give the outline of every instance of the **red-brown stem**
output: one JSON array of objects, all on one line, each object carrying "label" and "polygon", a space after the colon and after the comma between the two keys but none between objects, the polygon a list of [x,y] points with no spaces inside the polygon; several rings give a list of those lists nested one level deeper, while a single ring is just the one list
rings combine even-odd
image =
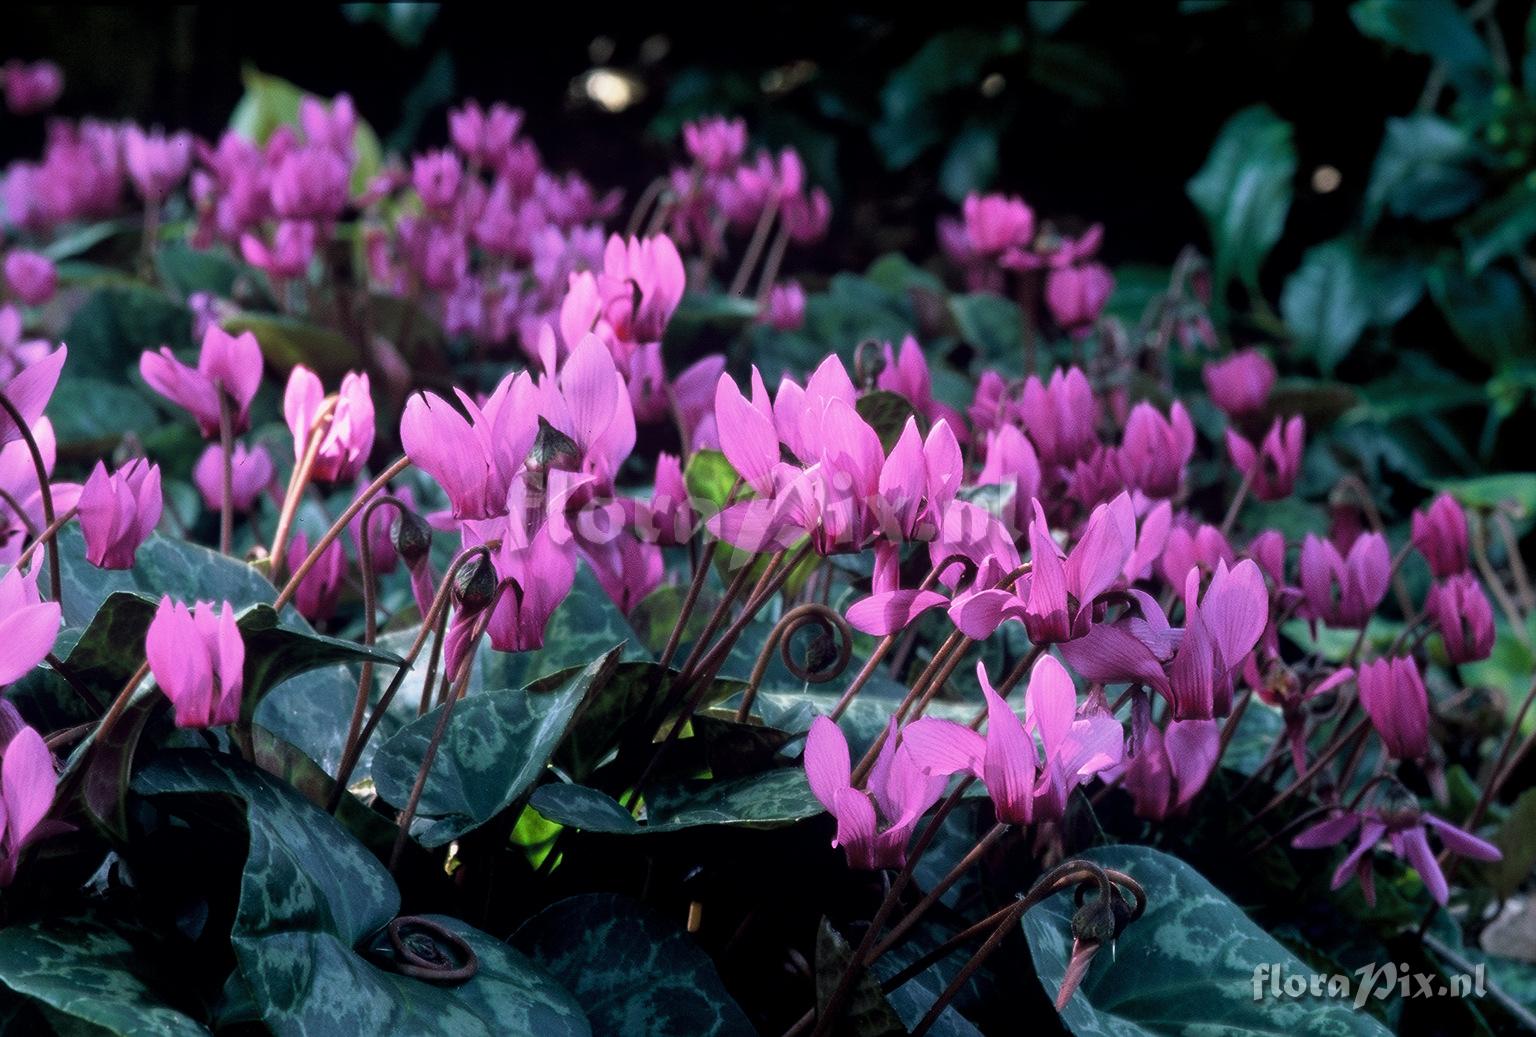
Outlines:
[{"label": "red-brown stem", "polygon": [[337,397],[331,395],[323,401],[307,431],[304,450],[293,470],[284,496],[272,545],[269,551],[271,578],[275,581],[279,578],[285,559],[290,530],[306,489],[310,481],[320,446],[328,429],[338,401]]},{"label": "red-brown stem", "polygon": [[765,245],[779,208],[778,193],[774,192],[761,212],[739,268],[730,286],[728,294],[738,298],[744,294],[750,282],[753,270]]},{"label": "red-brown stem", "polygon": [[[388,467],[344,510],[342,514],[311,548],[306,558],[296,567],[274,602],[274,608],[279,611],[291,600],[302,580],[318,561],[321,555],[341,533],[362,508],[392,480],[412,465],[410,459],[402,456]],[[277,575],[279,559],[274,555],[272,562],[272,575]],[[286,539],[286,531],[281,531],[273,543],[280,543]]]},{"label": "red-brown stem", "polygon": [[[16,406],[4,392],[0,390],[0,404],[18,430],[18,434],[26,444],[34,467],[44,514],[45,527],[53,528],[56,518],[48,471],[40,449],[32,430]],[[48,551],[51,598],[61,605],[61,572],[57,549],[52,549]]]},{"label": "red-brown stem", "polygon": [[72,506],[58,517],[36,536],[18,558],[13,568],[24,569],[39,546],[50,543],[61,529],[71,521],[78,513],[78,507]]},{"label": "red-brown stem", "polygon": [[894,946],[925,914],[1009,829],[1008,825],[998,822],[983,837],[901,920],[883,940],[875,946],[869,957],[871,961],[877,960]]}]

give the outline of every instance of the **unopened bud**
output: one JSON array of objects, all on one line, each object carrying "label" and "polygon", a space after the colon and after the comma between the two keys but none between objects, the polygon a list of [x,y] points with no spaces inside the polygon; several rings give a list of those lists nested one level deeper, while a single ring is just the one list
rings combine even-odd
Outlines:
[{"label": "unopened bud", "polygon": [[528,467],[535,469],[557,469],[571,471],[579,471],[581,467],[580,451],[575,441],[553,426],[544,418],[540,416],[538,431],[528,456]]},{"label": "unopened bud", "polygon": [[478,555],[459,567],[455,576],[453,591],[453,599],[457,608],[463,613],[474,613],[486,608],[494,598],[497,581],[495,570],[489,559],[483,555]]},{"label": "unopened bud", "polygon": [[397,516],[391,526],[391,540],[396,551],[409,567],[413,567],[429,554],[432,542],[432,529],[420,518],[408,509],[397,509]]}]

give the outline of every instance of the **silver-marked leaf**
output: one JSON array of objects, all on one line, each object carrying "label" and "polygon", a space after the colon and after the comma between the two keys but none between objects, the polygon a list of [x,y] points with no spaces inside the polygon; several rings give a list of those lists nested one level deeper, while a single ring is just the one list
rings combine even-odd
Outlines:
[{"label": "silver-marked leaf", "polygon": [[[528,688],[481,692],[456,704],[419,801],[417,840],[427,847],[441,846],[491,819],[523,796],[541,776],[584,700],[612,677],[623,651],[615,646],[580,670],[569,670]],[[439,707],[398,732],[376,752],[371,771],[381,798],[400,808],[407,803],[418,772],[445,707]]]},{"label": "silver-marked leaf", "polygon": [[601,791],[577,784],[555,783],[536,789],[530,803],[546,819],[589,831],[613,834],[655,834],[711,825],[722,825],[765,829],[785,826],[822,813],[824,809],[811,793],[802,768],[787,767],[725,781],[661,782],[646,794],[646,824],[639,823],[616,800]]},{"label": "silver-marked leaf", "polygon": [[551,972],[578,999],[598,1035],[687,1035],[691,1037],[748,1037],[757,1031],[723,985],[712,961],[679,926],[642,905],[612,894],[588,894],[557,902],[523,925],[512,938],[516,945]]},{"label": "silver-marked leaf", "polygon": [[[1289,1037],[1299,1034],[1384,1037],[1388,1031],[1345,999],[1273,996],[1255,988],[1255,969],[1262,964],[1281,970],[1281,975],[1309,976],[1313,970],[1253,922],[1242,910],[1185,862],[1145,846],[1112,846],[1092,850],[1082,855],[1102,866],[1122,870],[1146,887],[1148,911],[1124,931],[1112,953],[1106,948],[1096,955],[1082,984],[1063,1010],[1061,1019],[1076,1037],[1140,1037],[1202,1033],[1231,1035],[1262,1034]],[[1060,986],[1071,947],[1072,894],[1067,890],[1025,913],[1023,923],[1041,985],[1053,1000]]]}]

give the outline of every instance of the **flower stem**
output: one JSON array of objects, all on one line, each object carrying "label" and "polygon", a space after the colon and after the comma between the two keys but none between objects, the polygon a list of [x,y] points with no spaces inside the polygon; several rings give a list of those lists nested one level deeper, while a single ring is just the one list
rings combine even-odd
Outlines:
[{"label": "flower stem", "polygon": [[[412,464],[409,458],[401,457],[390,465],[344,510],[342,514],[311,548],[307,557],[296,567],[274,602],[274,609],[279,611],[287,605],[297,591],[299,584],[317,562],[322,554],[370,500]],[[274,551],[271,570],[273,575],[277,575],[280,558],[277,554],[278,547],[287,539],[287,528],[283,526],[274,539]],[[292,519],[287,499],[283,507],[288,526]],[[290,487],[289,497],[293,498],[292,512],[297,510],[297,498]]]},{"label": "flower stem", "polygon": [[[45,527],[52,528],[55,524],[54,503],[47,468],[35,436],[19,410],[4,392],[0,390],[0,405],[16,427],[20,436],[27,446],[36,474],[44,515]],[[56,548],[48,551],[51,598],[62,606],[60,562]]]},{"label": "flower stem", "polygon": [[222,454],[221,479],[220,553],[227,555],[232,550],[233,528],[233,425],[232,402],[228,394],[216,385],[219,400],[220,416],[220,442]]}]

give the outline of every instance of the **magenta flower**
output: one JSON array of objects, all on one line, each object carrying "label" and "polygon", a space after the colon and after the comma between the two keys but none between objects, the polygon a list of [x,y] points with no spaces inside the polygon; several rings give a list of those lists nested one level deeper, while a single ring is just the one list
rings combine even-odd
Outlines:
[{"label": "magenta flower", "polygon": [[1185,468],[1193,454],[1195,443],[1194,427],[1182,403],[1175,401],[1170,410],[1170,416],[1167,420],[1149,403],[1139,403],[1132,410],[1126,422],[1122,443],[1116,457],[1127,487],[1135,489],[1152,498],[1171,498],[1177,493]]},{"label": "magenta flower", "polygon": [[[275,474],[274,462],[264,446],[257,444],[248,450],[243,443],[236,442],[233,449],[232,472],[232,505],[236,511],[248,511],[272,484]],[[193,479],[206,506],[211,510],[218,511],[223,507],[223,462],[221,446],[212,443],[205,450],[194,467]]]},{"label": "magenta flower", "polygon": [[470,416],[468,420],[446,401],[432,393],[415,394],[407,403],[401,420],[401,441],[407,457],[440,484],[450,501],[455,519],[483,519],[506,513],[507,495],[514,475],[521,467],[537,433],[535,400],[537,392],[526,371],[506,376],[482,408],[464,394],[459,394],[461,404]]},{"label": "magenta flower", "polygon": [[676,455],[663,451],[658,454],[650,501],[634,501],[630,506],[630,525],[642,541],[663,546],[679,546],[687,543],[696,528],[697,518],[690,503],[680,459]]},{"label": "magenta flower", "polygon": [[492,104],[488,111],[472,100],[449,112],[450,136],[454,144],[469,161],[487,168],[497,168],[503,156],[508,152],[522,127],[523,113],[500,102]]},{"label": "magenta flower", "polygon": [[[321,622],[334,614],[344,583],[347,567],[347,558],[340,538],[332,541],[321,553],[317,561],[300,582],[293,598],[294,603],[301,615],[313,622]],[[308,539],[303,533],[295,533],[292,538],[286,559],[290,575],[310,554]]]},{"label": "magenta flower", "polygon": [[4,264],[4,277],[6,285],[12,295],[26,305],[41,305],[53,297],[57,288],[57,271],[51,260],[37,253],[21,249],[13,249],[6,256]]},{"label": "magenta flower", "polygon": [[1064,372],[1059,368],[1053,371],[1048,383],[1043,384],[1037,376],[1031,375],[1025,384],[1019,414],[1042,462],[1048,465],[1068,465],[1089,455],[1098,445],[1096,429],[1099,408],[1086,376],[1079,368],[1071,367]]},{"label": "magenta flower", "polygon": [[338,218],[345,209],[348,201],[351,174],[347,160],[332,149],[321,146],[308,146],[288,151],[278,162],[272,177],[270,192],[272,207],[278,218],[299,220],[308,219],[328,224]]},{"label": "magenta flower", "polygon": [[805,295],[797,281],[788,281],[775,284],[759,314],[758,321],[781,331],[797,331],[803,324],[805,312]]},{"label": "magenta flower", "polygon": [[0,580],[0,686],[12,684],[40,663],[53,648],[61,623],[61,610],[57,602],[42,601],[37,588],[38,569],[25,573],[12,566]]},{"label": "magenta flower", "polygon": [[882,347],[885,363],[876,378],[876,387],[902,395],[929,423],[946,420],[957,438],[963,440],[967,431],[964,421],[957,411],[936,399],[933,394],[931,373],[925,356],[916,339],[909,335],[903,339],[899,351],[893,349],[890,343],[884,343]]},{"label": "magenta flower", "polygon": [[22,853],[31,844],[68,828],[67,824],[43,821],[53,803],[57,782],[52,756],[40,734],[25,723],[10,701],[0,701],[0,873],[0,888],[8,887],[14,880]]},{"label": "magenta flower", "polygon": [[1421,759],[1429,753],[1429,706],[1427,692],[1415,662],[1411,657],[1381,658],[1358,667],[1357,678],[1360,702],[1391,756],[1401,760]]},{"label": "magenta flower", "polygon": [[1138,816],[1152,820],[1162,820],[1186,806],[1204,787],[1215,767],[1220,751],[1220,728],[1215,720],[1170,720],[1164,732],[1152,721],[1150,700],[1145,694],[1139,694],[1133,697],[1131,742],[1135,751],[1126,761],[1122,779],[1133,800],[1133,807]]},{"label": "magenta flower", "polygon": [[1053,537],[1038,498],[1033,501],[1034,517],[1029,530],[1032,566],[1022,609],[1022,619],[1033,643],[1064,642],[1083,635],[1090,625],[1095,599],[1114,585],[1136,545],[1134,512],[1129,496],[1124,493],[1109,504],[1095,508],[1081,537],[1069,553],[1063,553]]},{"label": "magenta flower", "polygon": [[747,130],[745,120],[731,119],[721,116],[711,116],[683,125],[683,136],[686,149],[690,157],[707,173],[715,175],[727,174],[739,163],[746,150]]},{"label": "magenta flower", "polygon": [[161,478],[159,467],[141,459],[134,459],[109,476],[105,463],[99,461],[80,493],[78,506],[87,559],[92,564],[105,569],[129,569],[133,566],[137,549],[150,535],[159,521],[162,509]]},{"label": "magenta flower", "polygon": [[1026,528],[1032,516],[1031,500],[1039,495],[1042,483],[1042,474],[1038,458],[1031,443],[1015,425],[1004,425],[996,431],[986,434],[984,463],[977,479],[978,485],[997,484],[1012,487],[1011,520],[1018,529]]},{"label": "magenta flower", "polygon": [[600,288],[604,301],[604,316],[620,341],[632,343],[659,341],[685,291],[686,275],[681,258],[674,243],[666,236],[624,239],[614,234],[606,244]]},{"label": "magenta flower", "polygon": [[1022,825],[1037,819],[1060,818],[1072,790],[1101,771],[1119,765],[1123,750],[1123,729],[1106,711],[1093,711],[1078,719],[1075,687],[1065,668],[1048,654],[1035,662],[1024,697],[1026,720],[1021,720],[993,688],[982,663],[977,663],[977,676],[987,707],[987,727],[985,737],[960,723],[925,717],[908,726],[902,739],[916,764],[930,775],[972,774],[984,782],[1000,822]]},{"label": "magenta flower", "polygon": [[1490,657],[1494,644],[1496,631],[1492,608],[1477,578],[1470,572],[1462,572],[1433,585],[1426,600],[1425,612],[1440,632],[1449,660],[1454,663],[1476,662]]},{"label": "magenta flower", "polygon": [[[1207,524],[1201,524],[1192,532],[1187,524],[1179,524],[1171,527],[1159,562],[1159,571],[1170,586],[1180,587],[1191,568],[1198,567],[1205,573],[1213,573],[1220,562],[1230,566],[1236,562],[1236,555],[1218,528]],[[1282,539],[1279,546],[1283,556],[1284,545]]]},{"label": "magenta flower", "polygon": [[148,132],[130,124],[123,131],[124,165],[142,199],[151,203],[163,201],[188,173],[193,156],[193,137],[184,131],[167,136],[159,128]]},{"label": "magenta flower", "polygon": [[[356,477],[367,461],[375,436],[374,410],[367,373],[348,372],[343,378],[329,423],[322,433],[316,450],[312,478],[321,483],[349,482]],[[316,433],[315,418],[326,399],[319,377],[303,366],[298,364],[291,372],[284,398],[284,415],[294,439],[295,461],[301,460],[310,450],[310,437]]]},{"label": "magenta flower", "polygon": [[575,577],[575,556],[569,544],[557,544],[549,524],[542,525],[531,537],[517,535],[510,524],[501,546],[492,556],[492,563],[502,588],[488,623],[487,632],[493,648],[505,652],[529,651],[543,648],[545,631],[551,617],[570,591]]},{"label": "magenta flower", "polygon": [[273,281],[285,281],[300,277],[306,272],[316,252],[318,233],[314,222],[284,219],[278,223],[270,247],[258,235],[247,233],[240,236],[240,250],[246,262],[266,273]]},{"label": "magenta flower", "polygon": [[1011,248],[1027,248],[1032,244],[1035,234],[1035,223],[1033,211],[1020,197],[997,194],[981,195],[972,193],[963,202],[962,211],[966,235],[974,253],[985,256],[996,256]]},{"label": "magenta flower", "polygon": [[64,78],[59,65],[47,60],[28,63],[17,60],[7,62],[0,77],[0,86],[5,94],[7,107],[12,114],[20,116],[36,114],[46,110],[54,105],[63,92]]},{"label": "magenta flower", "polygon": [[423,153],[414,157],[412,169],[412,183],[426,208],[439,212],[445,212],[452,209],[458,197],[464,174],[458,158],[452,151],[444,150]]},{"label": "magenta flower", "polygon": [[193,608],[164,596],[148,629],[145,646],[147,661],[158,686],[174,705],[177,727],[206,728],[235,722],[240,716],[245,648],[229,602],[218,607],[202,601]]},{"label": "magenta flower", "polygon": [[1303,544],[1300,561],[1300,579],[1308,614],[1332,627],[1362,628],[1366,624],[1386,593],[1390,579],[1391,565],[1390,550],[1385,539],[1378,533],[1366,533],[1357,538],[1346,556],[1342,556],[1332,542],[1308,534]]},{"label": "magenta flower", "polygon": [[875,494],[869,501],[882,533],[891,541],[930,541],[936,536],[945,511],[954,499],[963,475],[963,461],[959,445],[947,421],[941,419],[930,430],[926,438],[920,437],[915,418],[908,417],[901,436],[881,465]]},{"label": "magenta flower", "polygon": [[1385,794],[1387,805],[1363,811],[1346,812],[1305,829],[1291,840],[1295,848],[1310,849],[1339,844],[1359,832],[1358,844],[1343,858],[1332,879],[1331,887],[1337,891],[1353,876],[1359,879],[1367,904],[1375,905],[1374,881],[1370,855],[1384,840],[1391,853],[1405,861],[1417,872],[1435,901],[1443,906],[1448,902],[1449,887],[1426,835],[1433,829],[1448,852],[1473,860],[1492,862],[1503,859],[1499,848],[1420,809],[1412,795],[1399,786]]},{"label": "magenta flower", "polygon": [[1115,280],[1107,267],[1096,261],[1051,269],[1047,277],[1045,293],[1046,302],[1053,318],[1061,327],[1077,336],[1085,335],[1103,312],[1114,290]]},{"label": "magenta flower", "polygon": [[140,356],[140,372],[149,386],[162,396],[191,413],[205,438],[218,436],[220,425],[220,392],[224,393],[232,403],[234,431],[237,435],[249,429],[249,409],[260,383],[264,361],[259,344],[251,331],[233,337],[217,325],[210,325],[204,336],[196,370],[178,361],[166,346],[157,353],[147,351]]},{"label": "magenta flower", "polygon": [[1235,467],[1246,477],[1250,478],[1252,491],[1258,499],[1266,501],[1282,500],[1291,494],[1300,471],[1304,445],[1305,421],[1298,415],[1283,423],[1277,417],[1257,450],[1248,440],[1234,430],[1228,428],[1226,438],[1229,455]]},{"label": "magenta flower", "polygon": [[1415,512],[1412,517],[1411,530],[1412,543],[1428,562],[1433,576],[1439,581],[1468,571],[1468,544],[1469,538],[1467,518],[1460,504],[1449,494],[1442,493],[1436,497],[1425,510]]},{"label": "magenta flower", "polygon": [[784,199],[780,212],[784,229],[790,240],[798,244],[812,244],[824,238],[830,223],[831,205],[828,195],[820,188],[814,188],[807,193],[797,194]]},{"label": "magenta flower", "polygon": [[349,157],[352,153],[357,124],[357,116],[352,98],[344,93],[336,96],[329,106],[320,98],[309,96],[301,98],[299,106],[299,120],[308,144],[327,148],[343,156]]},{"label": "magenta flower", "polygon": [[1263,634],[1269,617],[1269,596],[1263,575],[1253,560],[1245,559],[1229,570],[1225,564],[1219,562],[1203,596],[1199,596],[1200,569],[1190,569],[1184,581],[1185,630],[1169,668],[1170,695],[1175,720],[1205,720],[1230,714],[1233,694],[1233,675]]},{"label": "magenta flower", "polygon": [[691,450],[719,448],[719,438],[715,423],[714,396],[719,376],[725,366],[725,358],[717,353],[705,357],[686,368],[670,381],[668,388],[671,407],[684,438],[684,445]]},{"label": "magenta flower", "polygon": [[929,777],[918,767],[899,738],[894,717],[867,781],[868,791],[851,786],[851,764],[847,740],[835,722],[824,716],[817,716],[807,737],[804,760],[808,782],[814,795],[837,820],[837,833],[831,845],[843,848],[850,868],[865,870],[900,867],[906,862],[906,844],[918,820],[941,796],[947,780],[942,777]]},{"label": "magenta flower", "polygon": [[[13,375],[0,389],[20,414],[29,429],[36,425],[51,398],[67,355],[67,347],[61,345],[58,349],[33,362]],[[0,411],[0,446],[21,439],[22,433],[8,412]]]},{"label": "magenta flower", "polygon": [[1261,352],[1255,349],[1247,349],[1235,353],[1223,360],[1206,362],[1202,372],[1203,379],[1213,403],[1230,417],[1251,414],[1262,410],[1266,405],[1276,378],[1276,371],[1272,362]]}]

